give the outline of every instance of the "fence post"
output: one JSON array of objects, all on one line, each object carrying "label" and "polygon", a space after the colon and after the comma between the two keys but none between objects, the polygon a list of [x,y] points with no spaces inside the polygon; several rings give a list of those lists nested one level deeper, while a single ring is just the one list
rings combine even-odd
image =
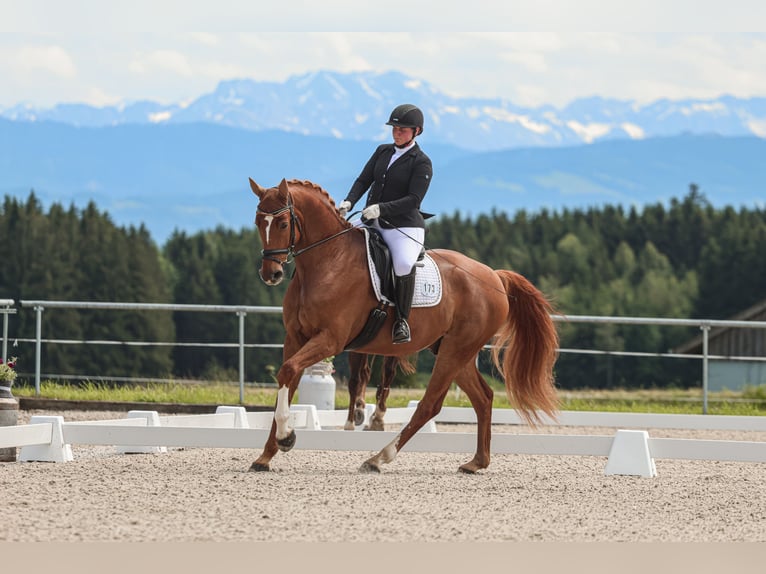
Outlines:
[{"label": "fence post", "polygon": [[38,397],[41,393],[40,385],[41,373],[41,344],[42,336],[41,332],[42,328],[42,323],[41,318],[44,307],[40,306],[35,306],[34,309],[36,313],[36,331],[35,364],[35,393]]},{"label": "fence post", "polygon": [[710,325],[704,322],[700,327],[703,333],[703,409],[703,414],[708,414],[708,400],[709,378],[708,356],[709,348],[708,350]]},{"label": "fence post", "polygon": [[240,387],[239,396],[239,400],[240,404],[244,404],[244,380],[245,358],[245,318],[247,313],[243,311],[238,311],[237,314],[239,318],[239,389]]},{"label": "fence post", "polygon": [[12,306],[14,302],[13,300],[8,300],[2,299],[0,303],[4,308],[0,311],[3,315],[2,348],[2,354],[0,357],[4,360],[8,360],[7,347],[8,333],[9,315],[15,313],[16,311]]}]

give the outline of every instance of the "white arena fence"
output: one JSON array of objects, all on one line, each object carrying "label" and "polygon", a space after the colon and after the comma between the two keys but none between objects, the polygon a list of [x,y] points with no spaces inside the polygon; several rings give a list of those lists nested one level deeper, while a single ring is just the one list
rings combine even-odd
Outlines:
[{"label": "white arena fence", "polygon": [[[605,475],[656,476],[655,459],[709,460],[766,463],[766,442],[657,438],[650,437],[646,428],[704,429],[766,431],[766,417],[579,412],[563,411],[556,422],[547,419],[545,424],[610,427],[618,429],[613,435],[562,435],[493,433],[490,452],[497,454],[588,456],[607,457]],[[126,418],[83,422],[65,422],[61,416],[33,416],[27,425],[0,427],[0,448],[20,447],[19,462],[66,462],[74,460],[71,445],[116,446],[116,453],[165,453],[168,447],[203,448],[237,448],[260,449],[267,438],[274,412],[247,412],[242,406],[219,406],[215,414],[161,416],[155,411],[129,411]],[[394,439],[397,432],[357,432],[341,430],[346,418],[346,410],[319,410],[313,405],[292,405],[291,422],[297,433],[296,449],[332,451],[378,451]],[[443,453],[474,453],[476,445],[476,433],[437,432],[436,423],[476,423],[475,412],[470,408],[446,407],[404,446],[404,451]],[[386,413],[386,423],[406,424],[414,412],[416,401],[405,408],[389,408]],[[523,424],[513,409],[493,409],[493,424]],[[356,428],[361,430],[369,421],[374,406],[368,405],[365,423]]]}]

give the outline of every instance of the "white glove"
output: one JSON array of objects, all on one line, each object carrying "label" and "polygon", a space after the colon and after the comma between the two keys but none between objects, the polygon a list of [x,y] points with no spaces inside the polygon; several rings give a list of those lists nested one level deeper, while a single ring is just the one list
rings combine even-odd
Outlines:
[{"label": "white glove", "polygon": [[379,204],[374,204],[365,208],[362,212],[362,217],[367,220],[377,219],[380,215],[380,208]]},{"label": "white glove", "polygon": [[343,200],[340,204],[338,208],[339,214],[340,212],[341,217],[345,217],[352,206],[350,202],[346,200]]}]

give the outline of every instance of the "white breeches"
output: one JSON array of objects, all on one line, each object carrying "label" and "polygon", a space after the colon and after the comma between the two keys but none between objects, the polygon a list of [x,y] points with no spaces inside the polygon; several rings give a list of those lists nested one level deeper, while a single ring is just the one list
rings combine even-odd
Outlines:
[{"label": "white breeches", "polygon": [[360,220],[356,224],[357,226],[366,225],[378,229],[381,233],[384,240],[388,246],[391,253],[395,275],[400,276],[409,274],[412,270],[423,247],[425,235],[425,229],[417,227],[406,227],[389,229],[381,227],[376,219],[365,223]]}]

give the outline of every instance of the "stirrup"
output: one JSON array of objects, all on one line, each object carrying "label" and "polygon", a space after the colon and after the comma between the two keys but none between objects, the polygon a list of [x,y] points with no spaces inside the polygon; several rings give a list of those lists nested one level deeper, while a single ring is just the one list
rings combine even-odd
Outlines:
[{"label": "stirrup", "polygon": [[410,330],[407,321],[403,319],[400,319],[395,322],[392,332],[392,340],[393,344],[400,344],[407,343],[411,341]]}]

